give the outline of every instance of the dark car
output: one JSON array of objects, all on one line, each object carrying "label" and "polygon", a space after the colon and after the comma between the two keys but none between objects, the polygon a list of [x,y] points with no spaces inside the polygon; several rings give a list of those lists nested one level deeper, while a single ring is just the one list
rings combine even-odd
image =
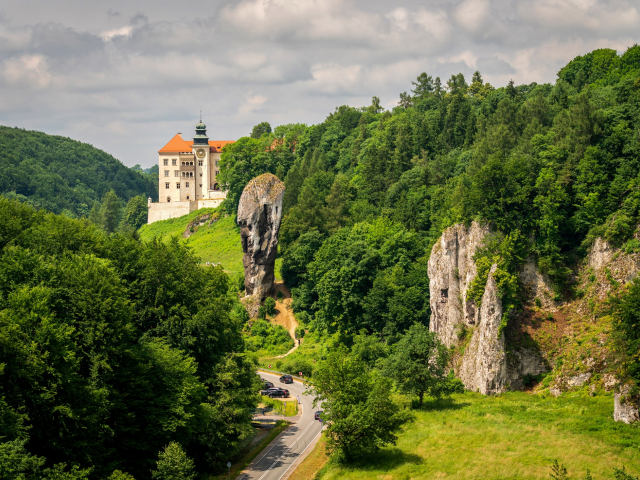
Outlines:
[{"label": "dark car", "polygon": [[268,396],[272,398],[284,398],[289,396],[289,391],[285,389],[279,388],[275,389],[269,389],[269,391]]},{"label": "dark car", "polygon": [[287,374],[280,377],[280,382],[282,383],[289,384],[293,383],[293,379],[292,376]]},{"label": "dark car", "polygon": [[268,396],[272,398],[283,397],[287,397],[289,396],[289,392],[288,390],[277,387],[273,387],[265,390],[260,390],[260,394],[264,396]]},{"label": "dark car", "polygon": [[266,380],[263,380],[263,389],[267,389],[275,387],[273,386],[275,385],[271,382]]},{"label": "dark car", "polygon": [[321,420],[321,416],[323,413],[323,411],[316,411],[314,415],[314,420]]}]

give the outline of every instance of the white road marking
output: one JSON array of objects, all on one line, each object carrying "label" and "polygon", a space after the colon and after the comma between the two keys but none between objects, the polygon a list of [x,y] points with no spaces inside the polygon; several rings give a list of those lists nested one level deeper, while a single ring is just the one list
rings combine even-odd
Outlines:
[{"label": "white road marking", "polygon": [[[297,439],[285,452],[279,456],[258,480],[261,480],[269,473],[282,457],[283,457],[292,449],[294,445],[298,443]],[[302,437],[307,430],[316,422],[314,420],[298,437]]]},{"label": "white road marking", "polygon": [[[314,440],[322,433],[322,429],[312,440],[298,456],[299,457],[306,451],[308,447],[312,445]],[[295,459],[289,466],[278,479],[279,480],[282,478],[295,462]]]}]

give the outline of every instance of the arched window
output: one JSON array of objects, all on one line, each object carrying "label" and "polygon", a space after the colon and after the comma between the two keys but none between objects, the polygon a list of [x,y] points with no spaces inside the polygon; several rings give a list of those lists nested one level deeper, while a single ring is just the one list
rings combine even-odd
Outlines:
[{"label": "arched window", "polygon": [[167,198],[167,202],[170,202],[171,201],[171,197],[168,196]]}]

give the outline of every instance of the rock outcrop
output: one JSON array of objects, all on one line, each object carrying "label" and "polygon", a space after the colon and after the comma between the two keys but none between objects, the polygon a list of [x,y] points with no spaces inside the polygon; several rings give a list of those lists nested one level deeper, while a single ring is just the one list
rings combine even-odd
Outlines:
[{"label": "rock outcrop", "polygon": [[428,264],[428,273],[430,281],[430,301],[432,313],[430,323],[430,330],[436,332],[440,340],[449,347],[455,345],[458,340],[457,336],[459,328],[477,324],[479,313],[473,300],[466,301],[467,292],[477,272],[473,256],[489,230],[487,226],[480,226],[476,221],[468,228],[461,224],[448,228],[434,246]]},{"label": "rock outcrop", "polygon": [[614,394],[614,420],[623,422],[628,424],[640,421],[640,416],[639,405],[640,397],[629,394],[631,389],[629,385],[625,385],[620,388],[620,391]]},{"label": "rock outcrop", "polygon": [[494,264],[490,271],[484,293],[482,298],[480,311],[476,321],[477,323],[470,343],[465,350],[459,372],[459,376],[467,389],[478,391],[483,394],[492,394],[501,393],[507,385],[507,367],[505,345],[505,337],[499,331],[503,312],[494,275],[497,265]]},{"label": "rock outcrop", "polygon": [[[467,293],[477,273],[474,256],[478,248],[483,245],[485,235],[489,234],[489,228],[473,222],[468,228],[461,224],[450,227],[433,247],[428,266],[431,311],[430,330],[436,333],[439,339],[449,347],[459,347],[460,352],[454,362],[454,369],[467,389],[487,394],[499,393],[509,388],[520,388],[524,386],[522,379],[525,375],[536,375],[547,370],[545,363],[537,351],[529,349],[514,349],[507,355],[504,334],[499,332],[503,313],[502,304],[494,277],[496,265],[492,267],[479,308],[473,300],[467,298]],[[533,263],[529,262],[526,266],[523,281],[535,295],[549,288]]]},{"label": "rock outcrop", "polygon": [[259,176],[250,181],[244,189],[238,206],[237,222],[241,229],[241,238],[244,255],[243,262],[245,277],[245,287],[247,295],[257,297],[258,301],[271,294],[274,287],[274,268],[277,249],[278,235],[282,214],[282,202],[285,189],[284,184],[276,176],[267,173]]}]

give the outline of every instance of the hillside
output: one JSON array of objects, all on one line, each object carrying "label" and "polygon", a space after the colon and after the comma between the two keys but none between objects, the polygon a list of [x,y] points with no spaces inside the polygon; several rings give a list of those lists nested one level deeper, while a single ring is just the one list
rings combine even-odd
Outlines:
[{"label": "hillside", "polygon": [[[242,258],[243,254],[240,239],[240,234],[233,215],[226,216],[220,209],[201,209],[183,217],[155,222],[149,225],[142,226],[139,230],[140,237],[144,241],[149,241],[155,237],[165,241],[173,237],[179,238],[181,243],[191,248],[194,253],[202,263],[220,263],[224,269],[232,278],[243,273]],[[183,236],[187,230],[191,234],[187,237]],[[203,218],[207,220],[198,221]]]},{"label": "hillside", "polygon": [[157,199],[157,183],[150,175],[128,168],[111,155],[88,144],[79,142],[65,137],[50,135],[40,132],[0,126],[0,194],[55,213],[65,213],[72,216],[87,216],[95,203],[101,200],[105,193],[113,189],[118,197],[126,201],[135,196],[140,195]]}]

